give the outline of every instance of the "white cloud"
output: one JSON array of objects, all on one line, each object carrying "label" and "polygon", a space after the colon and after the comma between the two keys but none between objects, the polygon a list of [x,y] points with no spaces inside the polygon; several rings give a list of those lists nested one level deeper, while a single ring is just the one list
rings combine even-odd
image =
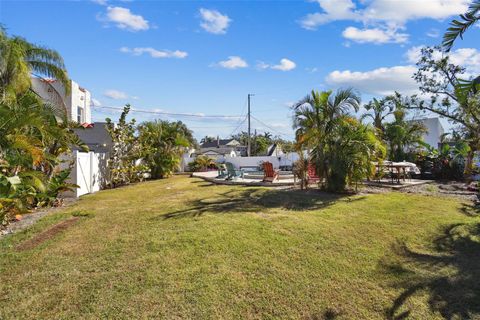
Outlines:
[{"label": "white cloud", "polygon": [[244,68],[248,67],[248,63],[245,60],[238,56],[229,56],[227,60],[221,61],[217,64],[218,66],[229,69],[233,69]]},{"label": "white cloud", "polygon": [[[416,46],[409,49],[405,54],[408,64],[403,66],[385,67],[363,72],[345,70],[341,71],[337,70],[328,74],[325,80],[328,84],[339,87],[353,87],[365,93],[376,95],[386,95],[391,94],[396,91],[406,94],[411,94],[418,93],[418,85],[412,77],[417,70],[415,64],[421,56],[421,52],[422,46]],[[466,68],[465,78],[480,74],[480,51],[473,48],[460,48],[449,53],[450,61],[454,64],[462,66]],[[434,51],[434,59],[440,59],[443,53],[439,51]]]},{"label": "white cloud", "polygon": [[97,107],[102,105],[100,101],[94,98],[92,98],[92,102],[93,106],[96,106]]},{"label": "white cloud", "polygon": [[109,0],[90,0],[93,2],[100,5],[107,5],[108,1]]},{"label": "white cloud", "polygon": [[150,55],[153,58],[178,58],[180,59],[188,57],[188,53],[184,51],[177,50],[173,51],[167,50],[159,50],[149,47],[139,47],[133,48],[123,47],[119,50],[124,53],[131,53],[132,55],[139,56],[145,53]]},{"label": "white cloud", "polygon": [[203,29],[210,33],[217,34],[225,34],[232,20],[226,15],[221,14],[218,10],[212,10],[201,8],[200,10],[200,14],[202,21],[200,25]]},{"label": "white cloud", "polygon": [[314,29],[323,24],[334,21],[343,20],[349,20],[361,22],[368,24],[376,23],[380,22],[389,24],[402,25],[411,20],[430,18],[430,19],[441,20],[465,12],[469,4],[470,0],[423,0],[419,1],[407,0],[373,0],[366,2],[360,1],[366,5],[359,8],[352,0],[316,0],[321,8],[323,12],[310,14],[304,17],[299,23],[306,29]]},{"label": "white cloud", "polygon": [[404,43],[408,41],[408,34],[402,33],[397,32],[396,28],[371,28],[359,29],[355,27],[348,27],[342,32],[343,37],[349,40],[360,43],[372,43],[376,44],[393,43]]},{"label": "white cloud", "polygon": [[271,69],[283,71],[288,71],[292,70],[296,68],[296,63],[286,58],[282,58],[284,59],[281,59],[279,64],[273,65],[268,64],[260,60],[257,64],[257,69],[263,70],[267,69]]},{"label": "white cloud", "polygon": [[364,30],[352,27],[345,29],[344,33],[344,37],[357,42],[366,43],[403,43],[407,41],[408,35],[404,33],[397,33],[397,29],[403,29],[408,21],[414,20],[425,19],[443,20],[449,17],[459,15],[467,10],[470,0],[367,0],[369,1],[361,0],[358,5],[351,0],[316,0],[323,12],[309,14],[302,18],[299,22],[302,27],[309,30],[314,30],[324,24],[334,21],[355,21],[363,24]]},{"label": "white cloud", "polygon": [[142,17],[142,16],[131,13],[130,9],[121,7],[113,7],[109,6],[105,17],[100,19],[105,21],[114,23],[118,28],[127,30],[131,31],[135,31],[148,30],[150,27],[149,22]]},{"label": "white cloud", "polygon": [[128,97],[128,95],[124,92],[112,89],[108,89],[110,90],[107,90],[103,93],[106,97],[117,100],[127,99]]},{"label": "white cloud", "polygon": [[337,20],[359,20],[361,17],[359,13],[355,11],[355,4],[350,0],[316,0],[324,12],[322,13],[317,13],[309,14],[300,21],[300,24],[306,29],[315,30],[318,26]]},{"label": "white cloud", "polygon": [[273,69],[283,71],[288,71],[292,70],[296,68],[296,66],[295,62],[285,58],[284,58],[280,60],[280,64],[275,65],[271,67]]},{"label": "white cloud", "polygon": [[440,37],[440,31],[438,29],[434,28],[430,29],[426,34],[427,36],[432,38],[436,38]]},{"label": "white cloud", "polygon": [[362,92],[377,95],[386,95],[394,93],[396,91],[407,94],[414,94],[418,88],[418,86],[412,78],[413,73],[417,70],[415,66],[395,66],[393,67],[386,67],[364,72],[353,72],[349,70],[341,71],[332,71],[326,78],[326,83],[339,87],[352,87],[361,91]]}]

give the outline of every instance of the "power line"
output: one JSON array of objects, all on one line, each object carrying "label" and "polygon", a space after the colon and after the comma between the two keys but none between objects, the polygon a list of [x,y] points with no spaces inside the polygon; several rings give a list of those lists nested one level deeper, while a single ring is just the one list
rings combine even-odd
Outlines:
[{"label": "power line", "polygon": [[[197,114],[181,113],[177,113],[158,111],[135,109],[134,109],[129,110],[132,112],[142,113],[155,114],[163,115],[178,116],[192,117],[205,118],[242,118],[242,116],[238,115],[201,115]],[[115,110],[119,110],[123,111],[123,108],[118,107],[100,106],[94,106],[94,108],[110,109]]]},{"label": "power line", "polygon": [[271,127],[262,121],[257,118],[253,116],[250,116],[264,126],[273,131],[276,132],[276,133],[286,137],[290,137],[291,135],[286,134],[279,131],[278,130]]},{"label": "power line", "polygon": [[247,118],[246,116],[239,124],[230,134],[229,136],[232,136],[245,122]]}]

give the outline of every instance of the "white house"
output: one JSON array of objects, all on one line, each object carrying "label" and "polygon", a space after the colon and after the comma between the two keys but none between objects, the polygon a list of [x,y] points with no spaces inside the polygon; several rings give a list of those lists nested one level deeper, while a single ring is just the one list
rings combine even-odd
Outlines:
[{"label": "white house", "polygon": [[442,125],[438,117],[432,117],[434,118],[429,118],[419,119],[418,121],[420,122],[427,128],[428,132],[423,135],[424,141],[434,148],[438,148],[439,144],[441,140],[441,136],[445,133]]},{"label": "white house", "polygon": [[91,123],[91,95],[89,91],[79,86],[79,84],[71,80],[69,84],[70,88],[70,92],[67,96],[64,86],[59,81],[52,79],[46,79],[34,77],[32,79],[32,89],[45,101],[59,108],[65,109],[69,120],[75,121],[82,124],[85,123]]}]

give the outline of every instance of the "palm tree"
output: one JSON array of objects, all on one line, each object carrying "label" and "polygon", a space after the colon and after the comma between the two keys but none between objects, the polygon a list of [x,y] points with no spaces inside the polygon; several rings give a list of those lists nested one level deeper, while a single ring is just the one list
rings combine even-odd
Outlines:
[{"label": "palm tree", "polygon": [[[313,91],[303,99],[298,102],[293,106],[294,114],[294,125],[297,144],[301,150],[308,149],[310,154],[310,160],[315,163],[318,176],[326,181],[326,187],[329,189],[343,188],[341,184],[335,185],[334,181],[340,173],[332,169],[334,164],[334,151],[339,149],[335,149],[335,145],[342,142],[337,138],[344,138],[339,136],[350,111],[358,111],[360,104],[360,98],[354,91],[350,89],[339,90],[333,95],[331,91],[319,92]],[[340,174],[345,177],[344,173]]]},{"label": "palm tree", "polygon": [[474,0],[470,5],[466,13],[460,15],[460,20],[453,20],[450,25],[447,31],[444,35],[442,45],[445,51],[449,52],[453,46],[454,43],[458,37],[463,38],[463,34],[471,27],[477,23],[480,19],[480,0]]},{"label": "palm tree", "polygon": [[0,158],[6,161],[10,164],[11,172],[14,175],[23,170],[29,169],[34,169],[42,172],[50,177],[54,168],[59,162],[59,158],[61,154],[69,151],[72,146],[78,146],[85,151],[89,149],[78,137],[72,130],[73,127],[78,125],[69,121],[66,117],[59,119],[54,109],[49,105],[40,103],[35,95],[31,92],[27,91],[25,94],[18,96],[15,102],[0,102]]},{"label": "palm tree", "polygon": [[392,114],[393,110],[393,105],[389,103],[388,98],[384,98],[379,100],[375,98],[363,107],[367,110],[373,112],[369,113],[366,113],[361,116],[361,120],[369,118],[372,120],[374,126],[378,131],[379,133],[383,135],[385,129],[384,124],[385,119]]},{"label": "palm tree", "polygon": [[167,177],[173,173],[180,165],[181,157],[187,147],[194,145],[195,143],[192,133],[182,121],[172,122],[160,120],[154,121],[145,122],[139,126],[139,140],[144,150],[144,159],[151,171],[152,178],[162,178]]},{"label": "palm tree", "polygon": [[393,112],[394,116],[394,121],[386,125],[385,134],[385,139],[389,146],[389,159],[395,161],[401,161],[405,160],[406,154],[406,148],[420,143],[423,139],[423,134],[427,132],[427,130],[423,124],[417,121],[406,121],[406,112],[401,106],[397,106],[396,110]]},{"label": "palm tree", "polygon": [[68,78],[63,59],[57,51],[33,44],[20,37],[9,37],[6,33],[4,28],[0,27],[0,99],[14,99],[18,94],[22,94],[30,88],[31,84],[30,78],[33,73],[41,76],[54,78],[60,81],[66,89],[67,93],[69,89],[68,82]]}]

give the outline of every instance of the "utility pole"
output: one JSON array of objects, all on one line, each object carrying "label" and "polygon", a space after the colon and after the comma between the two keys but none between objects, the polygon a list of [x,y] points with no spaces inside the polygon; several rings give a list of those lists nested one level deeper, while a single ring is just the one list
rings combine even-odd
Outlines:
[{"label": "utility pole", "polygon": [[250,157],[251,153],[251,110],[250,106],[251,106],[250,100],[251,96],[254,96],[254,94],[248,94],[248,131],[247,156]]}]

